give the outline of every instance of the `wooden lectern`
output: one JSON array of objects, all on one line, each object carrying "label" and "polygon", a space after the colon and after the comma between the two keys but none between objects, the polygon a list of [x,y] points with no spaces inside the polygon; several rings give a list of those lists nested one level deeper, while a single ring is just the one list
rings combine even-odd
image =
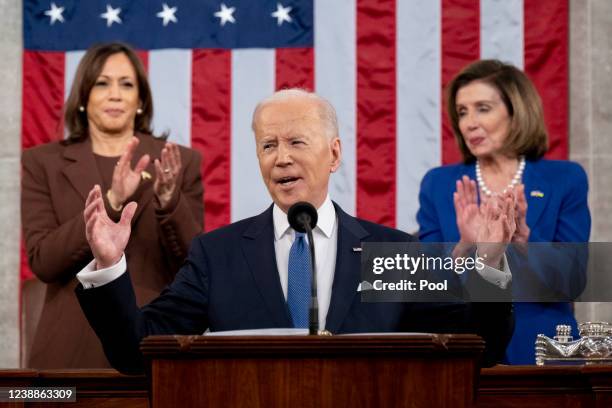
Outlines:
[{"label": "wooden lectern", "polygon": [[141,349],[148,362],[148,373],[150,377],[150,400],[152,408],[171,407],[328,407],[332,408],[357,407],[472,407],[480,359],[485,343],[476,335],[413,334],[405,335],[280,336],[153,336],[143,339]]}]

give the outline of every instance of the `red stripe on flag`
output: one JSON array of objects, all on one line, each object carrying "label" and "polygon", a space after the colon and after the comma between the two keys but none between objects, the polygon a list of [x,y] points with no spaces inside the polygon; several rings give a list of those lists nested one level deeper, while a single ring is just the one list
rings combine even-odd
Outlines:
[{"label": "red stripe on flag", "polygon": [[442,160],[443,164],[454,163],[462,160],[461,155],[456,143],[448,118],[446,107],[446,95],[444,91],[448,83],[462,68],[480,57],[480,15],[479,10],[480,4],[479,0],[442,0],[442,37],[441,41],[442,49],[441,62],[442,102]]},{"label": "red stripe on flag", "polygon": [[568,41],[569,37],[568,28],[569,24],[568,1],[546,0],[548,1],[525,0],[524,5],[524,57],[525,71],[534,83],[542,99],[546,124],[549,135],[550,149],[546,156],[555,159],[568,159],[568,153]]},{"label": "red stripe on flag", "polygon": [[64,96],[64,88],[65,54],[60,52],[24,51],[23,62],[22,130],[22,148],[26,148],[51,141],[63,139],[63,124],[61,119],[63,110]]},{"label": "red stripe on flag", "polygon": [[202,153],[202,171],[204,187],[205,230],[209,231],[228,224],[231,218],[230,210],[231,188],[231,110],[231,51],[212,49],[193,50],[192,57],[192,122],[191,127],[192,141],[191,146]]},{"label": "red stripe on flag", "polygon": [[396,32],[396,0],[358,0],[357,5],[357,175],[356,212],[359,217],[393,227],[396,223],[396,52],[395,48]]},{"label": "red stripe on flag", "polygon": [[[64,88],[65,54],[61,52],[24,51],[23,58],[22,107],[22,145],[23,149],[63,138],[63,122],[62,117],[64,97]],[[29,267],[27,257],[25,253],[23,240],[21,240],[20,257],[20,276],[22,280],[31,278],[34,276]]]},{"label": "red stripe on flag", "polygon": [[296,87],[305,89],[310,91],[314,91],[314,51],[312,47],[306,48],[280,48],[276,50],[276,75],[275,88],[276,90]]},{"label": "red stripe on flag", "polygon": [[149,64],[149,57],[148,59],[149,53],[150,52],[142,50],[137,50],[136,53],[140,59],[143,65],[146,72],[148,72]]}]

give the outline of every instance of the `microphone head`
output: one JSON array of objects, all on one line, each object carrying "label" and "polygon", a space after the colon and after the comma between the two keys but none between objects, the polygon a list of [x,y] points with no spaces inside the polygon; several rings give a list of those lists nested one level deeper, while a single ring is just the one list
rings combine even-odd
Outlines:
[{"label": "microphone head", "polygon": [[288,211],[288,220],[291,227],[296,231],[305,233],[306,229],[305,225],[310,225],[311,230],[315,228],[317,223],[318,217],[317,211],[313,205],[307,202],[298,202],[291,206]]}]

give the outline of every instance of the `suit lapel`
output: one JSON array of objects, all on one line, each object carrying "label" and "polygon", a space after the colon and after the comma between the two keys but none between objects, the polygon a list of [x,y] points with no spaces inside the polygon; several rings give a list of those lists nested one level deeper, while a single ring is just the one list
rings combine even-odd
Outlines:
[{"label": "suit lapel", "polygon": [[64,159],[69,162],[62,170],[62,172],[69,182],[85,201],[89,192],[95,184],[102,185],[102,180],[100,176],[99,171],[96,165],[91,146],[91,140],[88,138],[83,141],[67,145],[63,153]]},{"label": "suit lapel", "polygon": [[338,239],[336,261],[336,266],[332,288],[332,294],[329,308],[326,320],[326,329],[335,334],[340,328],[349,311],[354,299],[358,294],[357,289],[360,282],[361,272],[361,253],[353,250],[353,248],[361,248],[361,241],[370,234],[352,217],[342,211],[338,205],[334,203],[338,220]]},{"label": "suit lapel", "polygon": [[273,319],[279,327],[292,327],[293,325],[280,283],[279,274],[276,263],[276,259],[274,245],[274,236],[272,212],[272,205],[265,212],[256,217],[253,222],[242,235],[241,239],[241,243],[244,255],[252,274],[257,287]]},{"label": "suit lapel", "polygon": [[531,161],[527,161],[524,174],[525,194],[527,202],[527,224],[532,229],[534,228],[547,205],[551,194],[549,185],[537,172],[537,164]]}]

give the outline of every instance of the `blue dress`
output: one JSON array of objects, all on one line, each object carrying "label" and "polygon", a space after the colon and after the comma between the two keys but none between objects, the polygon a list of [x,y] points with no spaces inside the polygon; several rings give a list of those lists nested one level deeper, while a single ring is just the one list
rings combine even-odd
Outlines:
[{"label": "blue dress", "polygon": [[[567,161],[540,160],[526,162],[523,178],[527,203],[527,223],[530,229],[529,242],[588,242],[590,233],[591,220],[587,202],[588,182],[586,174],[580,165]],[[434,168],[425,175],[422,181],[419,196],[420,207],[417,216],[420,240],[426,242],[457,242],[460,237],[457,227],[453,199],[457,181],[465,174],[475,181],[475,164],[458,164]],[[577,332],[572,303],[523,303],[516,302],[514,306],[515,314],[515,331],[506,353],[506,362],[510,364],[535,364],[534,344],[537,334],[541,333],[553,337],[556,324],[567,324],[573,327],[573,333]]]}]

